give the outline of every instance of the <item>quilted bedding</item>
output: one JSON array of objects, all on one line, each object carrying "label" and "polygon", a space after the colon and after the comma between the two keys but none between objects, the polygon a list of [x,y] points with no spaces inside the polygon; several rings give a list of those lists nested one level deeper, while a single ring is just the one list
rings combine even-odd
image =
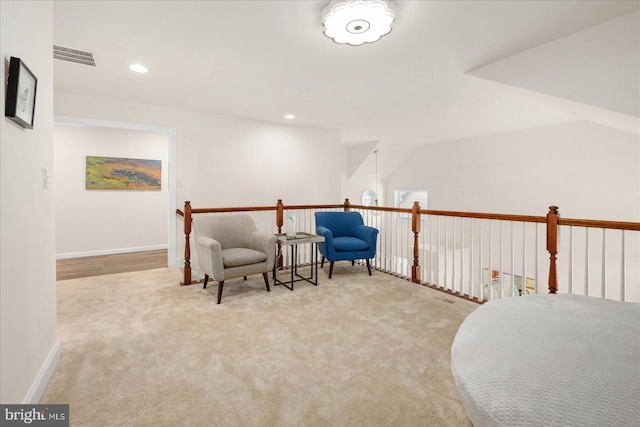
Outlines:
[{"label": "quilted bedding", "polygon": [[573,295],[532,295],[524,297],[506,298],[488,303],[480,307],[465,319],[455,337],[451,352],[453,376],[461,398],[470,419],[476,427],[487,426],[640,426],[640,304],[619,302],[597,298]]}]

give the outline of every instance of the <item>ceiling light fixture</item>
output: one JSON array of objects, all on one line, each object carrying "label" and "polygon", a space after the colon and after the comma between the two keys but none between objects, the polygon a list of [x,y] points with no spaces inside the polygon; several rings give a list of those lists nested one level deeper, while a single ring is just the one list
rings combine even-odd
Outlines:
[{"label": "ceiling light fixture", "polygon": [[286,119],[290,119],[289,120],[295,119],[295,115],[291,114],[287,114],[283,117]]},{"label": "ceiling light fixture", "polygon": [[384,0],[332,0],[324,9],[322,14],[323,18],[324,34],[340,44],[359,45],[374,42],[391,31],[391,27],[395,17],[395,6],[392,1]]},{"label": "ceiling light fixture", "polygon": [[140,64],[133,64],[129,66],[129,69],[135,72],[140,73],[147,73],[148,71],[148,69],[144,66]]}]

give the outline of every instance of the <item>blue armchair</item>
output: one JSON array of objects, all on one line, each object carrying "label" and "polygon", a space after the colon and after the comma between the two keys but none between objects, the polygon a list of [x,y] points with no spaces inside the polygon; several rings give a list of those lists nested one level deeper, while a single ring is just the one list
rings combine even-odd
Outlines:
[{"label": "blue armchair", "polygon": [[353,261],[359,259],[365,259],[369,274],[371,276],[371,269],[369,260],[375,256],[378,231],[376,228],[365,226],[361,215],[357,212],[315,212],[316,224],[316,234],[324,236],[325,241],[319,244],[319,249],[322,256],[321,268],[323,267],[325,258],[330,261],[329,279],[332,275],[334,262],[345,260]]}]

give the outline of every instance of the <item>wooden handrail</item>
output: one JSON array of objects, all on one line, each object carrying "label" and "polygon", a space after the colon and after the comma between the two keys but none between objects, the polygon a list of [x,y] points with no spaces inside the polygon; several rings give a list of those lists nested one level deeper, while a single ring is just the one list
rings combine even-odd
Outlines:
[{"label": "wooden handrail", "polygon": [[640,223],[636,222],[605,221],[601,220],[570,219],[568,218],[558,218],[558,224],[564,226],[575,226],[595,228],[610,229],[626,230],[633,231],[640,231]]},{"label": "wooden handrail", "polygon": [[[407,208],[400,208],[390,207],[374,206],[354,205],[350,205],[351,210],[352,209],[367,210],[371,210],[383,212],[387,212],[404,213],[411,214],[413,209]],[[340,204],[339,207],[343,207]]]},{"label": "wooden handrail", "polygon": [[331,209],[344,208],[344,204],[327,204],[325,205],[290,205],[284,206],[285,211],[286,210],[294,210],[315,209]]},{"label": "wooden handrail", "polygon": [[[250,207],[238,207],[216,208],[192,208],[192,214],[213,213],[244,212],[249,211],[264,211],[277,210],[279,206],[254,206]],[[344,208],[345,204],[324,204],[322,205],[282,205],[284,210],[323,209],[340,209]],[[381,206],[380,210],[388,210],[400,212],[406,212],[410,213],[412,209],[385,208]],[[183,210],[176,209],[176,213],[181,216],[184,216]],[[350,205],[353,207],[360,207],[358,206]]]},{"label": "wooden handrail", "polygon": [[422,210],[421,213],[425,215],[448,216],[483,219],[496,220],[510,221],[523,222],[544,223],[546,222],[546,217],[542,216],[518,215],[486,213],[467,212],[447,211],[431,210]]},{"label": "wooden handrail", "polygon": [[[419,214],[424,215],[448,216],[470,218],[498,220],[524,222],[543,223],[547,222],[545,216],[520,215],[500,214],[489,213],[469,212],[431,210],[421,209]],[[386,212],[406,213],[411,214],[413,209],[405,208],[385,207],[356,205],[349,206],[353,209],[372,210]]]},{"label": "wooden handrail", "polygon": [[217,208],[194,208],[191,212],[195,214],[214,213],[244,212],[251,211],[263,211],[276,210],[276,206],[257,206],[253,207],[239,207]]}]

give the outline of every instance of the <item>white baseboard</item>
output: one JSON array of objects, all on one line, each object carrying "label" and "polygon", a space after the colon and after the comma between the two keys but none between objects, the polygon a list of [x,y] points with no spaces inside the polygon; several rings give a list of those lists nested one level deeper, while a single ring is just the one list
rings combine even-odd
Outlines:
[{"label": "white baseboard", "polygon": [[56,254],[56,259],[64,259],[85,257],[94,256],[115,254],[147,251],[167,249],[169,245],[156,245],[154,246],[135,247],[127,248],[113,249],[93,251],[60,254]]},{"label": "white baseboard", "polygon": [[41,397],[61,357],[61,345],[59,340],[56,341],[40,369],[36,377],[22,403],[30,405],[39,403]]}]

